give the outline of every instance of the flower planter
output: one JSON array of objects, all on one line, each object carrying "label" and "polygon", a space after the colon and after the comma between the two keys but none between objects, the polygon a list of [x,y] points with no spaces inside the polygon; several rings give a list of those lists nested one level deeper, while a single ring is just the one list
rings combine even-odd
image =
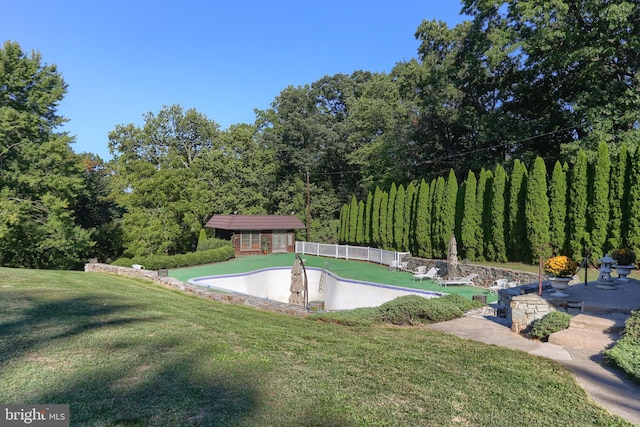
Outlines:
[{"label": "flower planter", "polygon": [[549,279],[551,286],[557,291],[553,293],[552,292],[551,296],[564,298],[570,296],[562,291],[564,290],[569,286],[569,282],[573,279],[569,277],[552,277]]},{"label": "flower planter", "polygon": [[616,271],[619,277],[619,281],[624,282],[628,282],[629,280],[627,277],[635,267],[632,265],[614,265],[613,267]]}]

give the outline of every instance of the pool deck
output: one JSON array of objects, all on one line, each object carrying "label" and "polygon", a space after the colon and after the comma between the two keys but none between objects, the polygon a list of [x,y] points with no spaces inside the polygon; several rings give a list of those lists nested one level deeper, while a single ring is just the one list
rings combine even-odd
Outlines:
[{"label": "pool deck", "polygon": [[[580,341],[568,340],[561,345],[529,339],[512,332],[509,324],[493,316],[493,310],[469,312],[466,317],[426,326],[427,328],[454,335],[471,340],[523,351],[533,355],[553,359],[570,370],[587,393],[596,401],[612,413],[618,415],[635,424],[640,425],[640,384],[627,379],[622,371],[607,365],[604,361],[600,350],[586,350]],[[640,281],[632,279],[627,282],[615,281],[615,289],[600,289],[597,282],[582,283],[569,286],[564,292],[570,295],[563,300],[582,302],[582,313],[604,317],[627,316],[631,311],[640,309]],[[543,291],[542,299],[557,302],[561,299],[552,296],[554,289]]]}]

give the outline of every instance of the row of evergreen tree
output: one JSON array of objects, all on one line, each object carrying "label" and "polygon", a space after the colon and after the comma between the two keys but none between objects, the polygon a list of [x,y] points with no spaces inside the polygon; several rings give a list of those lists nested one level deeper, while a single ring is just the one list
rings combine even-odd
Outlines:
[{"label": "row of evergreen tree", "polygon": [[521,160],[514,160],[510,174],[499,164],[492,170],[481,169],[477,177],[471,170],[460,185],[452,169],[446,179],[442,176],[429,182],[411,183],[406,186],[393,184],[388,192],[376,187],[374,194],[369,192],[365,201],[352,198],[351,203],[342,206],[338,239],[343,243],[379,247],[391,250],[406,251],[425,258],[446,258],[451,235],[457,238],[459,256],[471,260],[537,262],[541,258],[562,253],[580,261],[587,250],[595,261],[614,248],[629,247],[640,253],[640,150],[631,151],[624,146],[615,154],[611,154],[606,143],[600,143],[596,157],[589,160],[584,151],[579,151],[571,164],[556,162],[549,177],[545,161],[539,156],[529,170]]}]

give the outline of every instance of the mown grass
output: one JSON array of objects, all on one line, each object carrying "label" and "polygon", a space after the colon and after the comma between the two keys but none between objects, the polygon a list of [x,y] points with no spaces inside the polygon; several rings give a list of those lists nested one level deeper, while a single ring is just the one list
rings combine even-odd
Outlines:
[{"label": "mown grass", "polygon": [[0,269],[0,403],[69,403],[72,425],[103,426],[137,425],[178,426],[198,425],[253,426],[400,426],[593,425],[602,426],[631,425],[611,415],[588,398],[569,372],[553,361],[502,348],[475,343],[419,327],[374,326],[354,327],[330,324],[213,302],[170,290],[145,280],[95,273]]}]

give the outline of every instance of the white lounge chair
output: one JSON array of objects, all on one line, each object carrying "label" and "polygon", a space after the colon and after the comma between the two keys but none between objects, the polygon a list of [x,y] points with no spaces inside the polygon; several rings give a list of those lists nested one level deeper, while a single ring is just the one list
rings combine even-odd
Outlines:
[{"label": "white lounge chair", "polygon": [[439,276],[438,275],[439,270],[437,268],[433,267],[428,271],[423,273],[416,272],[413,276],[413,280],[419,279],[421,281],[425,278],[433,280],[440,280]]},{"label": "white lounge chair", "polygon": [[397,260],[391,260],[389,266],[389,271],[399,271],[399,264]]},{"label": "white lounge chair", "polygon": [[478,274],[470,274],[466,276],[461,278],[457,278],[444,280],[440,280],[439,282],[440,286],[455,285],[459,285],[476,286],[476,285],[473,281],[477,276],[478,278]]},{"label": "white lounge chair", "polygon": [[498,279],[493,282],[493,285],[488,288],[490,293],[497,294],[499,290],[506,289],[507,289],[508,285],[508,280],[506,279]]}]

